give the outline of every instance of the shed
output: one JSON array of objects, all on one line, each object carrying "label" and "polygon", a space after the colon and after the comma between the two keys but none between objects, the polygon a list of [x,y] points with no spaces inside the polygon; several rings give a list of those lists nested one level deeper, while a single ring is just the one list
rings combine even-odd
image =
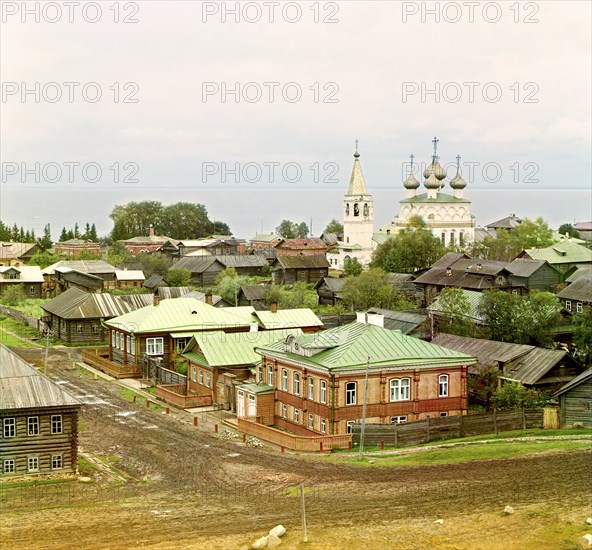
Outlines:
[{"label": "shed", "polygon": [[307,283],[316,283],[323,278],[328,276],[328,272],[330,265],[328,261],[324,255],[308,256],[300,256],[278,255],[272,266],[272,275],[275,284],[293,284],[301,281]]},{"label": "shed", "polygon": [[592,428],[592,368],[590,368],[566,384],[552,396],[559,398],[560,414],[561,423],[562,427],[573,427],[574,423],[582,423],[585,428]]},{"label": "shed", "polygon": [[271,426],[274,424],[274,410],[275,404],[274,391],[274,387],[263,383],[249,383],[236,386],[236,409],[238,418],[247,418],[260,424]]}]

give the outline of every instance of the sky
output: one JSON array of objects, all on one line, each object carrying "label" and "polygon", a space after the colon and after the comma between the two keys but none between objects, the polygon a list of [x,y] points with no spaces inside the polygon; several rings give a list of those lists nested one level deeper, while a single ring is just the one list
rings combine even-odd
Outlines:
[{"label": "sky", "polygon": [[548,219],[591,220],[591,47],[591,5],[586,1],[490,2],[283,2],[111,1],[99,2],[1,2],[0,219],[40,230],[48,222],[56,239],[62,226],[95,221],[101,234],[110,231],[109,213],[114,205],[133,200],[187,201],[204,203],[214,218],[227,222],[237,236],[249,237],[258,230],[271,231],[285,216],[300,221],[315,217],[317,227],[341,213],[341,194],[346,191],[357,139],[367,186],[382,199],[380,226],[396,215],[410,155],[415,155],[416,174],[431,160],[434,136],[438,136],[437,153],[452,178],[456,174],[457,155],[477,212],[499,206],[500,218],[514,211],[507,198],[520,196],[523,206],[544,195],[539,214]]}]

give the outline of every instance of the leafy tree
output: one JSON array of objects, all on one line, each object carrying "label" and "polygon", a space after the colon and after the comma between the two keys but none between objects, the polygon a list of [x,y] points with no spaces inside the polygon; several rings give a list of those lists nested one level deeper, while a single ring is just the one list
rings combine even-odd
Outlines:
[{"label": "leafy tree", "polygon": [[307,308],[315,308],[317,304],[317,295],[315,291],[309,288],[307,284],[303,282],[298,282],[290,286],[273,286],[265,291],[264,296],[265,303],[269,306],[274,302],[282,309]]},{"label": "leafy tree", "polygon": [[534,221],[527,219],[523,220],[517,227],[510,232],[512,238],[522,249],[533,248],[544,248],[550,246],[554,243],[552,231],[547,224],[541,217],[537,217]]},{"label": "leafy tree", "polygon": [[334,218],[329,223],[326,228],[325,227],[324,233],[331,233],[342,234],[344,230],[343,224],[338,221],[338,220]]},{"label": "leafy tree", "polygon": [[357,276],[361,274],[363,270],[363,267],[357,258],[347,259],[344,263],[344,271],[346,276]]},{"label": "leafy tree", "polygon": [[23,284],[19,284],[17,285],[9,285],[4,291],[2,295],[2,303],[8,306],[17,306],[24,302],[28,298]]},{"label": "leafy tree", "polygon": [[107,256],[106,261],[112,265],[117,267],[126,264],[131,264],[134,260],[132,255],[123,244],[116,241],[109,248],[107,252]]},{"label": "leafy tree", "polygon": [[59,242],[63,242],[69,239],[70,238],[68,233],[65,227],[63,227],[59,238]]},{"label": "leafy tree", "polygon": [[442,313],[443,318],[438,325],[438,331],[463,336],[472,336],[474,333],[474,324],[467,318],[471,311],[471,305],[466,295],[461,288],[450,287],[444,289],[441,293],[438,299],[439,308]]},{"label": "leafy tree", "polygon": [[543,407],[548,403],[550,396],[545,392],[538,391],[534,389],[528,389],[518,382],[507,382],[493,394],[491,401],[494,409],[499,410],[509,410],[523,408],[536,408]]},{"label": "leafy tree", "polygon": [[38,240],[38,244],[43,251],[50,249],[53,245],[51,234],[50,224],[46,224],[44,228],[44,232],[43,237]]},{"label": "leafy tree", "polygon": [[413,216],[406,229],[394,235],[378,246],[372,257],[371,267],[377,267],[389,272],[409,273],[429,267],[445,254],[445,249],[440,240],[433,236],[432,232],[428,228],[420,216]]},{"label": "leafy tree", "polygon": [[577,314],[572,317],[573,335],[573,343],[575,347],[577,358],[586,366],[592,366],[592,308],[586,308],[582,314]]},{"label": "leafy tree", "polygon": [[498,383],[500,372],[498,368],[494,365],[488,365],[479,369],[477,373],[471,374],[467,377],[467,391],[470,404],[471,403],[483,405],[487,412],[493,409],[492,399],[498,389]]},{"label": "leafy tree", "polygon": [[219,273],[216,279],[216,283],[217,293],[221,296],[228,302],[235,305],[238,305],[238,294],[241,287],[248,281],[248,277],[242,277],[237,274],[235,268],[226,268],[225,270]]},{"label": "leafy tree", "polygon": [[174,268],[174,267],[168,270],[167,280],[170,286],[177,287],[184,287],[189,286],[190,281],[191,277],[191,272],[184,268]]},{"label": "leafy tree", "polygon": [[343,298],[344,304],[352,309],[363,310],[374,307],[390,309],[405,309],[412,306],[407,302],[397,287],[390,282],[386,273],[381,268],[374,268],[363,272],[357,277],[347,277],[341,292]]},{"label": "leafy tree", "polygon": [[58,256],[47,251],[48,250],[42,250],[44,251],[37,252],[32,256],[29,262],[29,265],[36,265],[43,269],[55,263],[59,260]]},{"label": "leafy tree", "polygon": [[296,223],[289,220],[283,220],[277,228],[276,226],[276,232],[284,238],[286,239],[301,238],[307,238],[309,230],[308,226],[306,222]]},{"label": "leafy tree", "polygon": [[568,235],[569,237],[576,238],[580,239],[580,235],[579,231],[574,228],[572,224],[566,223],[567,224],[563,224],[559,227],[558,232],[562,235]]}]

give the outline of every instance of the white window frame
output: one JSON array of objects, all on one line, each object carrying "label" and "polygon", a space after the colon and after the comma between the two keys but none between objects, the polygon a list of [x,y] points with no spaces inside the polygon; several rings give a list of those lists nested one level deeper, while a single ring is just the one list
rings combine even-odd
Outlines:
[{"label": "white window frame", "polygon": [[35,286],[31,285],[33,286],[30,286],[29,290],[29,294],[31,295],[35,295],[36,294],[36,290]]},{"label": "white window frame", "polygon": [[13,417],[3,418],[3,437],[6,438],[16,437],[16,419]]},{"label": "white window frame", "polygon": [[325,380],[321,380],[320,385],[320,401],[323,405],[327,403],[327,383]]},{"label": "white window frame", "polygon": [[293,394],[298,396],[300,395],[301,379],[300,375],[298,372],[294,372],[293,375]]},{"label": "white window frame", "polygon": [[286,369],[282,369],[282,391],[288,391],[288,372]]},{"label": "white window frame", "polygon": [[449,374],[443,374],[438,376],[438,397],[442,398],[449,396]]},{"label": "white window frame", "polygon": [[129,352],[131,347],[131,339],[130,335],[126,335],[126,348],[127,352]]},{"label": "white window frame", "polygon": [[59,470],[63,469],[63,457],[60,453],[56,455],[52,455],[51,458],[51,469],[54,470]]},{"label": "white window frame", "polygon": [[439,415],[441,418],[446,417],[448,416],[448,412],[443,411],[439,413]]},{"label": "white window frame", "polygon": [[308,399],[310,400],[314,400],[314,378],[310,377],[308,379]]},{"label": "white window frame", "polygon": [[197,367],[193,366],[192,369],[191,379],[193,382],[197,382]]},{"label": "white window frame", "polygon": [[287,419],[288,413],[288,409],[286,404],[282,404],[282,417],[285,419]]},{"label": "white window frame", "polygon": [[321,421],[320,425],[321,427],[321,433],[326,433],[326,419],[322,418]]},{"label": "white window frame", "polygon": [[570,300],[566,300],[565,303],[565,309],[570,312],[572,311],[572,304]]},{"label": "white window frame", "polygon": [[399,378],[391,379],[389,385],[390,391],[389,393],[391,402],[404,401],[410,400],[411,379],[407,377],[403,378]]},{"label": "white window frame", "polygon": [[76,326],[76,333],[79,334],[83,334],[84,332],[84,327],[82,323],[77,323]]},{"label": "white window frame", "polygon": [[8,458],[3,460],[3,472],[4,474],[8,474],[15,473],[16,469],[16,462],[14,458]]},{"label": "white window frame", "polygon": [[132,335],[131,338],[131,347],[129,351],[130,351],[130,354],[135,356],[136,346],[136,341],[135,336]]},{"label": "white window frame", "polygon": [[200,369],[199,372],[199,383],[200,385],[204,385],[204,375],[203,370]]},{"label": "white window frame", "polygon": [[345,385],[345,406],[353,406],[357,404],[357,382],[347,382]]},{"label": "white window frame", "polygon": [[146,354],[152,356],[164,355],[164,337],[155,337],[153,338],[146,338]]},{"label": "white window frame", "polygon": [[391,424],[399,424],[406,423],[407,421],[407,417],[406,415],[403,415],[399,416],[392,416],[390,420],[391,420]]},{"label": "white window frame", "polygon": [[273,386],[273,366],[270,364],[268,364],[267,367],[267,382],[269,386]]},{"label": "white window frame", "polygon": [[346,433],[349,434],[353,433],[353,428],[355,425],[356,421],[355,420],[351,420],[346,422]]},{"label": "white window frame", "polygon": [[308,428],[310,429],[314,429],[314,416],[313,414],[309,414],[308,417]]},{"label": "white window frame", "polygon": [[205,384],[209,389],[211,386],[211,373],[208,371],[206,371],[205,376],[206,374],[205,380],[206,384]]},{"label": "white window frame", "polygon": [[63,432],[63,420],[62,415],[51,415],[51,433],[54,434],[62,434]]},{"label": "white window frame", "polygon": [[27,432],[28,436],[35,436],[40,434],[40,424],[38,416],[31,416],[27,418]]},{"label": "white window frame", "polygon": [[577,302],[576,305],[576,313],[582,313],[583,311],[583,306],[582,302]]},{"label": "white window frame", "polygon": [[37,456],[29,456],[31,457],[27,457],[27,472],[39,472],[39,457]]},{"label": "white window frame", "polygon": [[98,334],[99,332],[99,324],[97,323],[93,323],[91,326],[91,330],[93,334]]},{"label": "white window frame", "polygon": [[293,415],[293,419],[294,423],[299,424],[300,422],[300,409],[296,408],[294,408]]}]

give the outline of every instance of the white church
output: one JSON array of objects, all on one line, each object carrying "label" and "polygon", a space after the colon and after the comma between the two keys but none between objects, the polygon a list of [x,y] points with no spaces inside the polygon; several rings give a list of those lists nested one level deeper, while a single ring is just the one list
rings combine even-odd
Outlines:
[{"label": "white church", "polygon": [[369,264],[373,250],[392,235],[405,229],[413,216],[420,216],[425,222],[436,238],[440,239],[445,246],[461,249],[474,240],[476,222],[471,213],[471,202],[463,197],[464,190],[467,185],[460,172],[460,156],[457,156],[456,174],[448,184],[453,191],[451,195],[442,191],[446,185],[446,170],[441,166],[437,152],[438,139],[434,137],[431,163],[426,168],[423,173],[425,193],[417,194],[421,185],[413,173],[418,169],[411,154],[408,175],[403,184],[406,191],[406,197],[400,201],[400,214],[390,223],[374,231],[373,208],[373,199],[366,186],[360,163],[360,156],[357,146],[354,155],[354,164],[347,193],[344,197],[343,214],[344,238],[326,255],[333,268],[342,269],[349,259],[357,258],[362,265]]}]

